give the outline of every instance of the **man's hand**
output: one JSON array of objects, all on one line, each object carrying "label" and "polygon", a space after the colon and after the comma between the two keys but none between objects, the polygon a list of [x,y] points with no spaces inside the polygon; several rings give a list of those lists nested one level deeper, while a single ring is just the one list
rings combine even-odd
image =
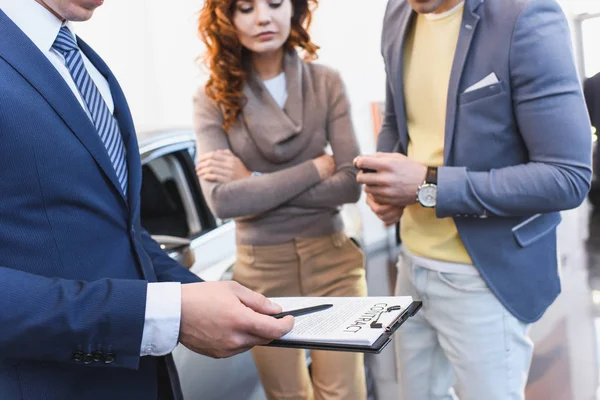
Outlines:
[{"label": "man's hand", "polygon": [[367,203],[371,209],[384,224],[387,227],[394,225],[399,221],[404,211],[404,206],[382,205],[376,202],[371,194],[367,194]]},{"label": "man's hand", "polygon": [[192,351],[215,358],[225,358],[248,350],[257,345],[266,344],[284,335],[292,329],[294,324],[294,318],[289,316],[282,319],[276,319],[266,314],[275,314],[282,311],[281,307],[272,303],[263,296],[232,281],[227,282],[207,282],[182,285],[182,308],[179,341]]},{"label": "man's hand", "polygon": [[354,162],[356,167],[364,169],[371,169],[377,172],[365,173],[361,171],[357,176],[357,183],[366,185],[364,189],[366,193],[372,195],[373,200],[380,205],[406,206],[417,202],[416,197],[418,189],[425,179],[427,167],[421,164],[411,160],[407,157],[398,153],[377,153],[374,155],[358,156]]},{"label": "man's hand", "polygon": [[251,173],[246,167],[241,160],[228,149],[206,153],[199,156],[196,171],[198,177],[207,181],[225,183],[249,177]]}]

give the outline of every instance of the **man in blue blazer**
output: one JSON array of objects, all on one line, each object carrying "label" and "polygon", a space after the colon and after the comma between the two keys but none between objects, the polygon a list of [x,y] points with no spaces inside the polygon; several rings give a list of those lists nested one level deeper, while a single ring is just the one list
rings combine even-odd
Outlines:
[{"label": "man in blue blazer", "polygon": [[377,171],[359,174],[358,181],[364,184],[369,206],[389,226],[400,220],[401,252],[396,292],[423,299],[423,311],[404,325],[397,338],[401,389],[406,400],[450,399],[452,385],[461,400],[522,399],[533,346],[527,336],[527,325],[539,319],[560,292],[556,231],[561,211],[579,206],[588,192],[591,175],[591,142],[590,125],[572,55],[568,23],[559,5],[553,0],[390,0],[384,21],[382,47],[387,76],[387,93],[384,123],[378,139],[378,154],[358,157],[356,166]]},{"label": "man in blue blazer", "polygon": [[135,132],[127,102],[113,74],[97,54],[73,34],[67,21],[89,19],[103,0],[0,0],[0,309],[0,399],[154,399],[181,398],[177,375],[170,353],[178,342],[197,352],[214,357],[226,357],[278,338],[291,329],[293,318],[279,320],[265,315],[282,311],[265,298],[234,283],[198,283],[202,281],[168,256],[140,225],[141,168]]}]

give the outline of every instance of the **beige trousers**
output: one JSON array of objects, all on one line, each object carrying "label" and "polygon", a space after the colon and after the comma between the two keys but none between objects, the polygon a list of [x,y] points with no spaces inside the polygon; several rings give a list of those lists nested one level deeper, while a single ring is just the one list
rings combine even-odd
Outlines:
[{"label": "beige trousers", "polygon": [[[237,261],[234,269],[233,280],[268,297],[303,296],[366,296],[366,285],[363,252],[342,233],[329,236],[296,240],[282,244],[265,246],[238,245]],[[367,399],[363,354],[312,350],[312,381],[307,368],[304,350],[263,347],[255,347],[252,352],[264,389],[269,400],[363,400]]]}]

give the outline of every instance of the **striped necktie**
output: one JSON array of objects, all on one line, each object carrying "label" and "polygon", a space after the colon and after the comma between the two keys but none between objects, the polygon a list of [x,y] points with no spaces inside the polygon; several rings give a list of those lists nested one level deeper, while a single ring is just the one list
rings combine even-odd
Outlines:
[{"label": "striped necktie", "polygon": [[115,171],[123,193],[126,199],[127,195],[128,172],[126,158],[126,150],[117,121],[110,112],[97,87],[86,69],[74,36],[67,27],[63,25],[52,47],[64,56],[66,65],[86,105],[92,121],[107,151]]}]

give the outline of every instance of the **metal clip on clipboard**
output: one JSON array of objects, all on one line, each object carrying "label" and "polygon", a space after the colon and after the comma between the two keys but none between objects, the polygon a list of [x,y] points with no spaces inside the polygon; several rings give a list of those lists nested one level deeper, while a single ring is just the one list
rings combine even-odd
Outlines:
[{"label": "metal clip on clipboard", "polygon": [[[406,310],[398,315],[389,325],[385,327],[384,331],[387,333],[391,333],[395,331],[404,321],[410,317],[414,316],[422,306],[422,302],[418,301],[413,301]],[[373,328],[379,329],[383,327],[383,324],[378,321],[382,314],[386,312],[396,311],[401,309],[401,306],[390,306],[385,311],[381,311],[375,320],[371,322],[370,327]]]}]

